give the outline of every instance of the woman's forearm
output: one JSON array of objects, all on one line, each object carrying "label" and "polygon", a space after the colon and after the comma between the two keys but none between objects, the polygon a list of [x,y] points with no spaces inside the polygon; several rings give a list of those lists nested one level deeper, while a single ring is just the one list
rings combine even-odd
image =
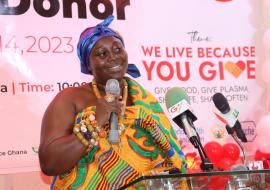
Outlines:
[{"label": "woman's forearm", "polygon": [[47,175],[58,175],[69,170],[73,168],[78,161],[83,155],[86,149],[86,147],[78,140],[74,134],[70,134],[70,135],[58,138],[46,145],[41,145],[39,150],[39,154],[40,164],[42,171]]}]

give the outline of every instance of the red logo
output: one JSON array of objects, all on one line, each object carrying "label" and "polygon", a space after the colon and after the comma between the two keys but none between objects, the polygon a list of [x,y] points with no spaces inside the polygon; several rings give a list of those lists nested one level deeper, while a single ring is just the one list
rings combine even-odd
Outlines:
[{"label": "red logo", "polygon": [[174,113],[178,110],[179,106],[177,105],[176,105],[172,107],[171,107],[170,111],[172,112],[170,113]]}]

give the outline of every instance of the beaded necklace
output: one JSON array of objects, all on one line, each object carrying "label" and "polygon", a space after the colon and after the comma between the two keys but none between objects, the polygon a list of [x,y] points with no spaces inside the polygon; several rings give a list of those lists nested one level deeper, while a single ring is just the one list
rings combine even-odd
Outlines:
[{"label": "beaded necklace", "polygon": [[[122,80],[124,86],[123,95],[122,101],[121,101],[123,106],[122,107],[121,111],[121,115],[118,120],[119,131],[120,135],[121,135],[125,128],[124,123],[123,125],[123,120],[125,112],[127,100],[128,94],[128,85],[125,79]],[[95,95],[98,99],[101,98],[101,95],[99,90],[97,86],[96,80],[94,79],[92,80],[92,84],[93,90]]]}]

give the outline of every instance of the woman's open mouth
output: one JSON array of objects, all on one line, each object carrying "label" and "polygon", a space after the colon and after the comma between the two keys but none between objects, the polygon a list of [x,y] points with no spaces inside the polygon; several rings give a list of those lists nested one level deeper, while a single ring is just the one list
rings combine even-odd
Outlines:
[{"label": "woman's open mouth", "polygon": [[109,67],[108,70],[113,71],[118,71],[122,69],[122,66],[120,65],[114,65],[116,66]]}]

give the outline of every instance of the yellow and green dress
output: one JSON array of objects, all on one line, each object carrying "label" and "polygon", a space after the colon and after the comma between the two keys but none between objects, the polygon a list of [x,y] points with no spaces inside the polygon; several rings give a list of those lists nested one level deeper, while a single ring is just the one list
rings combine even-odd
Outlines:
[{"label": "yellow and green dress", "polygon": [[[125,128],[120,137],[120,143],[116,145],[111,145],[106,138],[100,138],[98,145],[93,147],[87,154],[80,159],[74,168],[67,172],[55,177],[52,186],[52,190],[80,190],[97,189],[99,190],[116,189],[121,187],[144,175],[149,175],[151,171],[161,171],[173,168],[177,168],[184,173],[186,172],[186,166],[184,156],[181,150],[181,147],[175,133],[157,100],[139,84],[133,80],[126,77],[128,85],[128,92],[132,98],[133,106],[128,106],[125,111],[123,122]],[[78,113],[75,120],[75,124],[79,124],[90,114],[95,113],[95,107],[91,106]]]}]

